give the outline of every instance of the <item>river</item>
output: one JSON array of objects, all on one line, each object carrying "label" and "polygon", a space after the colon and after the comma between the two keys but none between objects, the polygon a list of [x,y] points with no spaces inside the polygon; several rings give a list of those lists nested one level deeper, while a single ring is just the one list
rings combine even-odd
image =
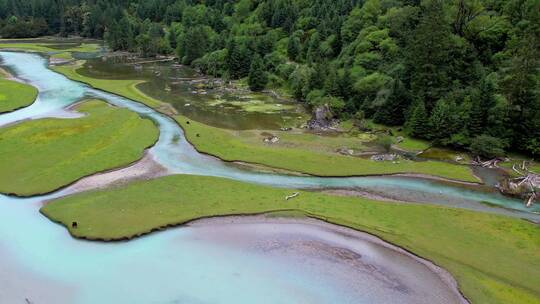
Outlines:
[{"label": "river", "polygon": [[[351,274],[338,275],[336,271],[348,261],[338,254],[318,255],[305,255],[305,248],[292,249],[288,260],[263,250],[251,250],[253,244],[261,240],[253,235],[240,236],[242,245],[232,241],[215,242],[201,226],[173,229],[128,242],[106,244],[72,239],[64,229],[38,214],[42,201],[66,195],[65,189],[41,197],[19,198],[0,195],[0,259],[0,303],[24,303],[26,297],[30,303],[101,303],[105,302],[119,303],[391,303],[399,299],[405,303],[419,303],[420,299],[427,299],[427,303],[445,303],[461,301],[450,288],[433,278],[432,272],[427,266],[417,267],[419,262],[410,257],[402,257],[406,263],[401,267],[391,267],[391,256],[365,250],[367,245],[379,248],[376,242],[353,239],[365,245],[354,246],[340,239],[341,234],[329,231],[324,238],[316,226],[297,224],[291,233],[295,239],[338,247],[359,257],[372,255],[373,259],[358,259],[378,271],[370,273],[354,268]],[[224,177],[242,181],[279,187],[313,189],[365,189],[399,197],[404,200],[438,204],[529,219],[539,221],[540,215],[526,211],[521,202],[507,198],[493,192],[484,192],[422,179],[399,177],[372,177],[326,178],[290,176],[251,171],[199,153],[186,141],[182,130],[174,120],[141,104],[122,97],[100,91],[70,80],[48,69],[46,59],[36,54],[9,52],[0,52],[1,63],[20,79],[40,89],[35,103],[26,108],[0,116],[0,127],[23,120],[45,117],[74,117],[66,107],[87,97],[96,97],[117,106],[127,108],[154,121],[161,132],[157,144],[149,150],[149,154],[172,174],[194,174]],[[278,244],[290,244],[290,239],[282,239],[281,225],[267,223],[257,228],[275,232],[268,237]],[[355,275],[360,276],[371,288],[343,288],[345,279]],[[394,277],[398,285],[383,285],[380,276]],[[409,282],[410,276],[428,278],[416,284]],[[493,208],[481,202],[485,201],[508,208]],[[396,291],[387,286],[399,286]]]}]

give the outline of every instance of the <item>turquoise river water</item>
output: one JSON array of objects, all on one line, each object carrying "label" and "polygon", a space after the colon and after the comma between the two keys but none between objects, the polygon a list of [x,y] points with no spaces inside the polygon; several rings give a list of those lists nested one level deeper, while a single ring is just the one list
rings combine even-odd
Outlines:
[{"label": "turquoise river water", "polygon": [[[462,300],[432,277],[432,272],[426,267],[419,267],[413,259],[401,257],[404,261],[401,266],[390,263],[397,257],[379,253],[376,245],[367,241],[347,251],[373,257],[369,268],[382,270],[369,272],[353,267],[343,274],[341,260],[317,255],[305,255],[306,247],[287,251],[291,258],[269,254],[268,250],[255,250],[258,237],[246,235],[244,243],[216,242],[205,229],[197,226],[174,229],[127,242],[105,244],[72,239],[65,230],[39,214],[42,201],[66,195],[62,190],[41,197],[19,198],[0,195],[0,303],[397,303],[458,303]],[[87,97],[96,97],[117,106],[127,108],[154,121],[160,130],[159,140],[149,152],[157,162],[173,173],[208,175],[279,187],[311,189],[357,189],[366,190],[409,201],[432,203],[540,221],[539,208],[527,209],[518,201],[504,197],[494,192],[484,192],[422,179],[399,177],[368,177],[328,178],[289,176],[251,171],[199,153],[185,140],[182,129],[170,118],[134,101],[97,90],[70,80],[48,69],[46,59],[36,54],[0,52],[1,64],[20,79],[36,86],[40,90],[36,102],[29,107],[0,116],[0,126],[42,117],[74,117],[66,107]],[[315,228],[306,226],[291,230],[293,239],[346,247],[341,234],[328,232],[324,238]],[[265,239],[275,239],[275,244],[290,244],[291,237],[285,239],[278,228],[272,228]],[[351,286],[346,284],[354,276],[361,277],[364,284]],[[381,279],[381,276],[394,278],[397,285]],[[409,277],[424,278],[413,284],[407,281]],[[486,201],[505,208],[497,208],[481,203]],[[264,225],[253,229],[270,230]]]}]

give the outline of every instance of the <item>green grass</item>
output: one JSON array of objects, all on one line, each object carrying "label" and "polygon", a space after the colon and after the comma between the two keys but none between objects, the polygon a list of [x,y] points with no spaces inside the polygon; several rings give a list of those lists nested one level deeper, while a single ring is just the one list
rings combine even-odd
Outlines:
[{"label": "green grass", "polygon": [[164,106],[164,103],[145,94],[136,88],[137,85],[144,82],[143,80],[118,80],[100,79],[83,76],[76,71],[81,68],[85,61],[79,61],[73,64],[52,67],[53,70],[60,73],[73,80],[85,83],[95,88],[122,96],[145,104],[153,108],[159,108]]},{"label": "green grass", "polygon": [[151,121],[141,118],[136,114],[126,109],[117,108],[100,101],[87,101],[79,106],[78,110],[87,114],[85,117],[74,119],[43,119],[26,122],[0,129],[0,193],[11,193],[24,196],[50,192],[85,176],[104,170],[124,166],[142,157],[144,149],[150,146],[157,140],[158,131]]},{"label": "green grass", "polygon": [[[386,162],[378,162],[356,157],[342,156],[336,153],[327,153],[323,149],[309,150],[282,143],[281,145],[270,145],[263,143],[262,139],[249,141],[243,132],[234,132],[212,127],[190,120],[190,124],[185,123],[188,119],[182,116],[176,116],[177,121],[185,128],[187,138],[199,151],[214,155],[228,161],[241,161],[260,164],[276,168],[289,170],[322,176],[372,175],[379,174],[412,173],[425,174],[463,181],[478,182],[469,167],[434,161],[417,162],[402,160],[398,163]],[[326,141],[325,137],[312,135],[309,140],[322,142]],[[282,133],[286,140],[294,142],[293,135],[286,135]],[[306,135],[300,135],[298,140],[306,140]]]},{"label": "green grass", "polygon": [[72,60],[73,58],[71,52],[62,52],[60,53],[56,53],[50,56],[53,58],[68,60]]},{"label": "green grass", "polygon": [[[296,210],[324,220],[375,234],[432,261],[448,270],[456,277],[463,292],[474,303],[537,303],[540,296],[540,232],[538,226],[513,218],[437,206],[378,202],[361,198],[332,196],[314,192],[301,191],[299,196],[288,201],[283,198],[293,190],[278,189],[211,177],[176,175],[145,182],[136,182],[123,187],[79,194],[53,201],[41,209],[46,216],[67,226],[72,236],[93,239],[118,239],[134,237],[168,225],[180,224],[200,217],[221,215]],[[70,227],[72,221],[77,221],[79,227],[74,229]]]},{"label": "green grass", "polygon": [[0,73],[0,113],[12,111],[29,105],[33,103],[37,96],[38,90],[33,86],[18,82],[6,79],[3,79]]},{"label": "green grass", "polygon": [[404,140],[396,145],[400,149],[412,152],[416,152],[425,150],[429,148],[431,146],[429,142],[427,141],[404,136]]},{"label": "green grass", "polygon": [[0,43],[0,49],[12,49],[29,51],[40,52],[44,52],[48,53],[55,52],[61,53],[66,52],[97,52],[101,47],[97,44],[89,43],[91,44],[83,43],[76,47],[61,50],[49,47],[57,44],[51,43],[35,43],[31,42],[13,43],[9,42],[7,43],[3,42],[5,43]]}]

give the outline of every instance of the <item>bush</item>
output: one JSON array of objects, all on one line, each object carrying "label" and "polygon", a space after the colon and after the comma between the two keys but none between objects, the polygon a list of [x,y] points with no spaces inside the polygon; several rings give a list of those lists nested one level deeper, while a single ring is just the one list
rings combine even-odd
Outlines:
[{"label": "bush", "polygon": [[481,135],[474,138],[470,146],[470,151],[475,155],[488,158],[492,158],[504,155],[505,151],[504,152],[505,144],[501,139],[486,135]]}]

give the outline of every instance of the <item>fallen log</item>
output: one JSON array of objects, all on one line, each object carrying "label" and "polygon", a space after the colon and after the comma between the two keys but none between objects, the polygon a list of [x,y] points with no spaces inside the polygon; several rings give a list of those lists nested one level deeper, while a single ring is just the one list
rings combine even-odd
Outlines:
[{"label": "fallen log", "polygon": [[471,163],[472,165],[487,168],[498,168],[498,164],[501,160],[498,158],[493,159],[485,161],[481,161],[481,160],[478,156],[475,161],[474,159]]},{"label": "fallen log", "polygon": [[290,195],[287,195],[285,198],[286,201],[293,198],[298,196],[299,194],[299,192],[296,192]]}]

